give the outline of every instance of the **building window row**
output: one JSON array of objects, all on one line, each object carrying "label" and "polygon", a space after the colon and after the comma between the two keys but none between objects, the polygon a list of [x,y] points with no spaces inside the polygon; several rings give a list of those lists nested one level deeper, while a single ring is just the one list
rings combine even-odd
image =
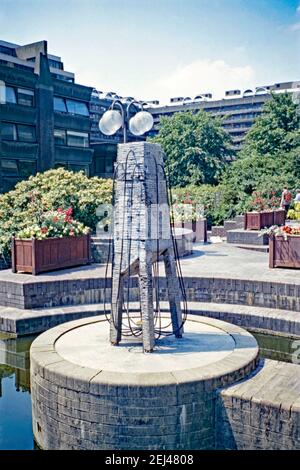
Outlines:
[{"label": "building window row", "polygon": [[7,103],[11,103],[26,106],[33,107],[34,105],[34,91],[32,90],[22,88],[18,88],[7,86],[5,88],[5,102]]},{"label": "building window row", "polygon": [[12,177],[23,178],[27,178],[32,175],[36,173],[36,161],[31,161],[8,159],[1,159],[1,171],[3,176]]},{"label": "building window row", "polygon": [[6,122],[2,122],[1,127],[1,136],[2,140],[16,141],[25,142],[36,142],[36,130],[34,126],[25,125],[21,124],[15,124]]},{"label": "building window row", "polygon": [[85,116],[89,117],[89,112],[87,104],[83,102],[75,100],[57,97],[54,97],[54,111],[73,114],[78,115]]},{"label": "building window row", "polygon": [[88,148],[89,146],[89,134],[87,133],[80,132],[68,130],[56,129],[54,131],[54,140],[56,145],[68,146],[75,147]]}]

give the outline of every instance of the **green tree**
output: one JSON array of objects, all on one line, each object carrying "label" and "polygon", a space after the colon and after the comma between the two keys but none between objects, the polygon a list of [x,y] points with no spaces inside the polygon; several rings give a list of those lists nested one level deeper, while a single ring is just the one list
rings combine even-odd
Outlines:
[{"label": "green tree", "polygon": [[275,95],[265,104],[262,115],[256,121],[246,137],[244,146],[235,161],[227,167],[223,174],[221,184],[225,192],[231,192],[231,206],[226,210],[240,213],[250,208],[253,192],[261,192],[267,194],[279,196],[282,190],[283,186],[287,185],[291,189],[296,189],[300,184],[300,121],[297,106],[293,101],[290,94],[285,93]]},{"label": "green tree", "polygon": [[265,105],[262,113],[256,120],[246,137],[244,147],[241,154],[248,156],[253,153],[257,153],[258,155],[273,154],[282,151],[287,152],[299,145],[299,127],[300,117],[297,109],[297,105],[293,102],[291,94],[285,93],[281,94],[273,94],[271,99]]},{"label": "green tree", "polygon": [[159,133],[152,141],[160,144],[164,150],[167,158],[166,165],[171,185],[183,187],[189,184],[216,184],[223,170],[226,163],[226,157],[232,153],[230,146],[230,138],[222,127],[222,121],[218,118],[214,118],[202,110],[194,114],[191,111],[176,113],[170,118],[164,117],[161,118]]}]

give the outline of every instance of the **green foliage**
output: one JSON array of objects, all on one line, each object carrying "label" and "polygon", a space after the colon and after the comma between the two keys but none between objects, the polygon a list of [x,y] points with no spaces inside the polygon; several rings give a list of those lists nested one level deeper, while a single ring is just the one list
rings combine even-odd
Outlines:
[{"label": "green foliage", "polygon": [[274,96],[266,104],[262,114],[256,121],[246,137],[244,147],[234,162],[228,165],[222,176],[220,184],[223,188],[225,193],[232,195],[231,206],[233,213],[241,213],[254,207],[257,191],[263,199],[279,198],[284,186],[288,186],[293,192],[300,184],[300,133],[299,129],[300,123],[297,107],[293,102],[290,94],[279,94]]},{"label": "green foliage", "polygon": [[[174,217],[175,221],[178,220],[190,221],[199,219],[199,215],[207,218],[209,227],[212,225],[220,223],[224,218],[225,202],[223,188],[218,186],[203,184],[205,185],[188,185],[184,188],[178,187],[172,188],[172,198],[174,213]],[[189,205],[193,205],[193,210],[190,212],[187,207],[187,211],[177,210],[177,204]],[[179,217],[175,217],[179,211]],[[188,217],[192,214],[192,218]]]},{"label": "green foliage", "polygon": [[299,114],[297,111],[297,105],[293,102],[291,94],[285,93],[281,94],[274,94],[271,99],[265,105],[262,114],[256,120],[254,124],[246,136],[245,143],[242,153],[246,155],[254,153],[261,155],[269,154],[273,155],[280,151],[287,152],[299,146],[300,140],[299,126],[300,122]]},{"label": "green foliage", "polygon": [[171,185],[183,187],[189,184],[216,184],[224,168],[227,156],[233,153],[230,149],[230,137],[224,130],[221,125],[222,121],[209,115],[209,114],[202,110],[194,114],[191,111],[176,113],[170,118],[165,117],[161,117],[159,133],[152,141],[160,144],[167,155],[166,164],[167,171]]},{"label": "green foliage", "polygon": [[60,168],[41,173],[17,184],[14,190],[0,196],[0,255],[5,257],[9,256],[10,250],[10,244],[12,235],[26,229],[36,223],[42,212],[46,212],[52,210],[73,208],[73,218],[88,227],[93,231],[101,218],[95,213],[98,206],[102,204],[111,202],[112,186],[112,181],[98,178],[97,177],[89,178],[82,172],[71,172]]}]

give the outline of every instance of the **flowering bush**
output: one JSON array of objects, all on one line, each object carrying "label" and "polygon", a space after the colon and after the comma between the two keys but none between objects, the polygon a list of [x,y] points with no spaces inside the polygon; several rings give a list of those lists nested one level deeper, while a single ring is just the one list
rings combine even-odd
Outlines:
[{"label": "flowering bush", "polygon": [[283,236],[286,241],[289,235],[297,236],[300,236],[300,227],[282,226],[281,226],[274,225],[270,227],[261,231],[259,235],[260,236],[266,234],[270,236]]},{"label": "flowering bush", "polygon": [[48,238],[74,236],[86,234],[89,232],[89,228],[83,224],[73,219],[72,214],[72,207],[65,210],[58,208],[59,209],[46,212],[40,215],[39,223],[28,227],[17,233],[17,238],[31,238],[35,237],[40,240]]},{"label": "flowering bush", "polygon": [[275,191],[268,191],[264,192],[260,191],[254,191],[250,201],[250,210],[252,211],[256,211],[261,212],[259,211],[273,210],[278,209],[280,206],[280,197],[277,197]]},{"label": "flowering bush", "polygon": [[73,172],[60,168],[36,174],[28,179],[17,184],[14,190],[0,195],[0,257],[8,263],[11,249],[11,238],[13,234],[17,234],[25,230],[31,230],[34,226],[41,227],[41,216],[50,211],[56,211],[60,208],[64,209],[73,208],[73,216],[75,220],[95,231],[98,222],[104,218],[104,214],[98,213],[97,209],[103,204],[111,203],[112,189],[112,181],[95,177],[89,178],[82,172]]}]

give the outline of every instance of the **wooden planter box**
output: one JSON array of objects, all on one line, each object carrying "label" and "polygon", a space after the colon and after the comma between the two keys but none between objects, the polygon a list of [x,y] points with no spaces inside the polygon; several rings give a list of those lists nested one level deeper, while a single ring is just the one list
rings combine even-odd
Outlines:
[{"label": "wooden planter box", "polygon": [[204,218],[197,221],[185,222],[175,222],[173,225],[174,227],[183,228],[190,230],[195,234],[195,238],[194,241],[197,242],[202,242],[206,243],[207,241],[207,220],[208,219]]},{"label": "wooden planter box", "polygon": [[264,211],[260,212],[247,212],[245,215],[245,230],[260,230],[266,227],[270,227],[275,224],[274,223],[274,211]]},{"label": "wooden planter box", "polygon": [[13,236],[12,243],[12,270],[14,273],[19,272],[37,274],[43,272],[81,265],[90,263],[90,234],[80,236],[57,238],[51,238],[42,240],[32,239],[18,239]]},{"label": "wooden planter box", "polygon": [[289,235],[286,241],[283,236],[270,236],[269,241],[269,267],[272,268],[280,267],[293,268],[300,268],[300,236],[294,235]]},{"label": "wooden planter box", "polygon": [[284,209],[278,209],[273,212],[274,216],[273,224],[276,225],[280,226],[285,225],[286,215],[286,213]]}]

